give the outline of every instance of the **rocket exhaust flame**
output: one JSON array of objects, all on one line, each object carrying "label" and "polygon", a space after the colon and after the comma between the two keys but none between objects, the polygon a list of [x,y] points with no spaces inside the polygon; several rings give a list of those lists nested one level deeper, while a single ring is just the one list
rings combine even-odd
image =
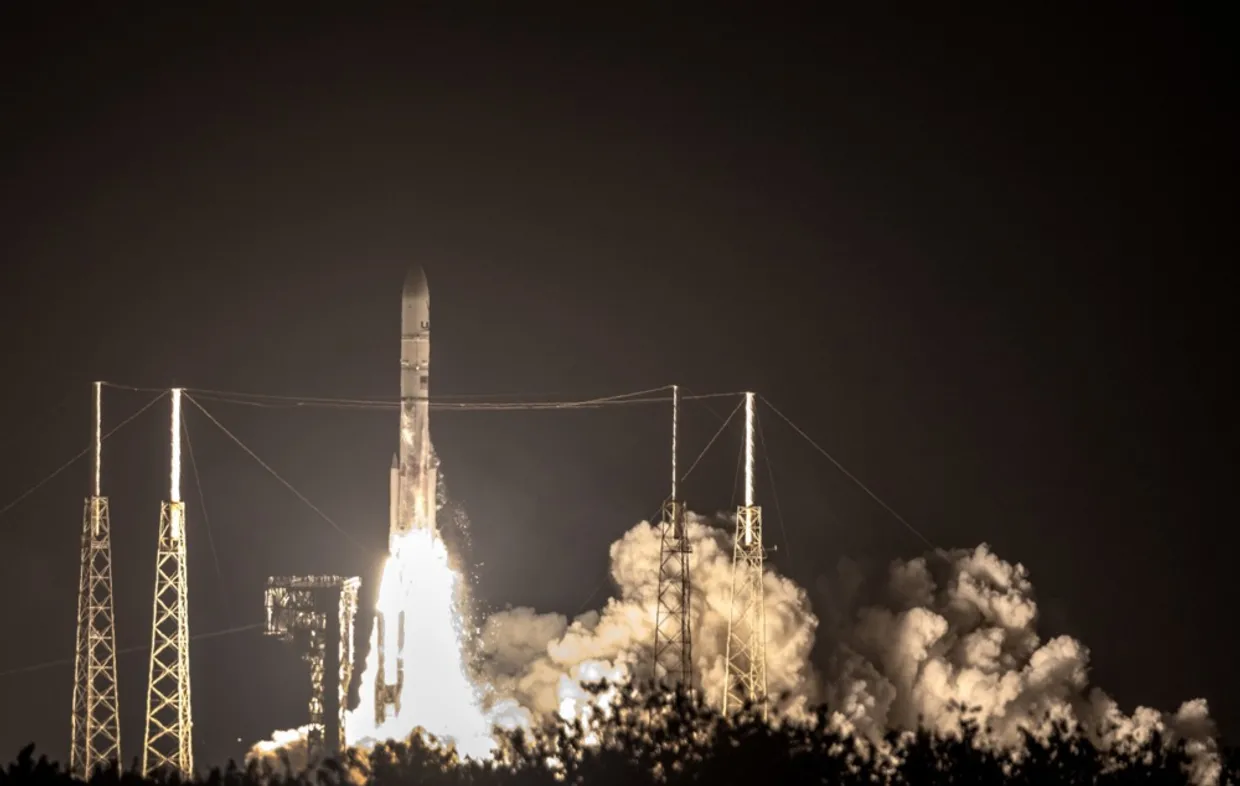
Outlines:
[{"label": "rocket exhaust flame", "polygon": [[[450,566],[446,546],[434,529],[413,529],[396,537],[393,551],[384,568],[370,650],[361,680],[362,705],[346,717],[346,739],[349,745],[363,745],[385,739],[405,739],[419,729],[455,745],[460,754],[485,759],[494,748],[490,722],[482,710],[479,694],[467,673],[462,653],[465,639],[457,602],[460,577]],[[379,641],[391,620],[403,620],[409,635],[402,641]],[[399,654],[394,675],[382,673],[386,657],[395,648]],[[376,696],[375,708],[368,707],[367,696]],[[379,704],[380,690],[384,704]]]}]

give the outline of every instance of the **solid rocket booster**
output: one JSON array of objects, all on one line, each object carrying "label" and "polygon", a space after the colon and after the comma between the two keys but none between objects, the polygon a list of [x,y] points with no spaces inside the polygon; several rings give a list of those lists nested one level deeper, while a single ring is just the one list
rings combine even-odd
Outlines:
[{"label": "solid rocket booster", "polygon": [[402,292],[400,410],[399,449],[393,470],[393,485],[396,497],[391,507],[392,516],[390,539],[413,529],[434,528],[436,515],[437,461],[430,439],[428,411],[430,352],[429,290],[424,270],[420,266],[409,269]]},{"label": "solid rocket booster", "polygon": [[[389,551],[394,553],[398,536],[415,529],[435,528],[438,459],[430,442],[428,414],[430,347],[429,291],[424,271],[420,266],[409,269],[402,294],[399,448],[393,460],[390,477],[390,514]],[[401,610],[394,621],[381,612],[377,619],[378,672],[376,676],[374,704],[377,726],[385,722],[390,708],[392,715],[400,715],[404,674],[405,614]],[[389,674],[388,663],[394,667]]]}]

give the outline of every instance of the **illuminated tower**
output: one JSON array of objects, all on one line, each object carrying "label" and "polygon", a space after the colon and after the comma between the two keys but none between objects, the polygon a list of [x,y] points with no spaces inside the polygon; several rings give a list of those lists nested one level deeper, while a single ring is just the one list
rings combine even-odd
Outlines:
[{"label": "illuminated tower", "polygon": [[101,382],[94,384],[95,429],[94,434],[94,477],[93,494],[85,502],[81,543],[81,560],[78,605],[70,771],[79,778],[86,779],[100,766],[121,759],[116,666],[115,631],[108,499],[101,495]]},{"label": "illuminated tower", "polygon": [[692,688],[691,589],[689,558],[691,548],[685,527],[683,503],[678,499],[677,477],[678,425],[679,394],[677,386],[673,386],[672,457],[671,495],[663,507],[660,525],[660,551],[656,609],[653,674],[655,680],[664,683],[679,683],[687,689]]},{"label": "illuminated tower", "polygon": [[170,497],[161,507],[156,566],[156,576],[142,772],[150,774],[158,770],[176,771],[186,778],[193,775],[191,691],[190,686],[185,510],[180,493],[181,388],[173,388],[172,398]]},{"label": "illuminated tower", "polygon": [[726,670],[722,701],[723,712],[738,708],[749,700],[759,705],[765,717],[766,679],[764,592],[763,582],[764,566],[761,508],[753,503],[754,479],[754,393],[747,393],[745,401],[746,412],[745,435],[745,502],[737,510],[726,659]]}]

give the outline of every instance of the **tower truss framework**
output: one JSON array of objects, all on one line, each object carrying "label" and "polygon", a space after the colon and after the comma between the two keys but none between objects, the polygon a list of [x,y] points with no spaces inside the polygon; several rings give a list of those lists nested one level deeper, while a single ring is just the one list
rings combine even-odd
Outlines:
[{"label": "tower truss framework", "polygon": [[100,766],[121,760],[115,640],[115,626],[110,539],[110,519],[108,499],[101,495],[101,403],[102,382],[94,383],[95,437],[93,494],[85,502],[82,527],[75,658],[75,675],[71,727],[70,772],[85,780]]},{"label": "tower truss framework", "polygon": [[143,771],[148,774],[165,768],[187,775],[193,773],[192,736],[192,716],[189,659],[188,610],[184,503],[170,502],[161,506],[149,674],[143,761]]},{"label": "tower truss framework", "polygon": [[193,775],[192,717],[188,606],[187,559],[185,507],[180,494],[180,445],[181,389],[172,389],[170,501],[162,504],[161,509],[156,562],[156,574],[142,769],[147,775],[161,770],[177,772],[186,777]]},{"label": "tower truss framework", "polygon": [[676,682],[687,687],[692,687],[691,588],[691,580],[689,560],[691,548],[685,529],[682,502],[670,500],[664,504],[660,525],[661,535],[655,638],[655,679],[667,682]]},{"label": "tower truss framework", "polygon": [[85,501],[81,546],[81,568],[78,603],[77,634],[70,768],[74,775],[86,779],[100,766],[120,761],[121,756],[116,665],[114,606],[112,592],[112,564],[110,542],[110,517],[107,497],[93,496]]},{"label": "tower truss framework", "polygon": [[761,508],[755,505],[753,492],[754,402],[752,393],[746,393],[745,457],[745,502],[737,510],[731,585],[731,594],[722,707],[724,713],[741,708],[747,701],[755,704],[765,717],[767,686],[765,647],[764,558]]},{"label": "tower truss framework", "polygon": [[678,683],[687,688],[692,688],[693,668],[692,664],[690,544],[685,525],[683,504],[678,498],[677,478],[678,428],[679,403],[678,386],[673,386],[672,462],[671,466],[672,482],[670,498],[663,505],[660,521],[660,550],[656,605],[653,675],[657,682]]}]

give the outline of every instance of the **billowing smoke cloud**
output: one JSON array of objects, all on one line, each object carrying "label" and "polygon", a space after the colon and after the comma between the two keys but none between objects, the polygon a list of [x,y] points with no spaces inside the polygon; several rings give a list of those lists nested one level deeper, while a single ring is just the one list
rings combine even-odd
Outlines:
[{"label": "billowing smoke cloud", "polygon": [[[984,729],[989,743],[1012,749],[1020,744],[1022,729],[1042,736],[1056,720],[1079,725],[1101,749],[1123,751],[1148,740],[1153,733],[1188,740],[1198,783],[1218,782],[1215,730],[1204,699],[1187,702],[1173,715],[1142,707],[1126,716],[1106,694],[1088,684],[1089,650],[1067,635],[1043,641],[1035,629],[1039,613],[1025,568],[1005,562],[983,545],[971,550],[940,550],[916,559],[892,562],[886,574],[870,581],[848,565],[835,584],[823,639],[825,669],[819,674],[809,661],[819,622],[804,590],[768,566],[765,585],[768,692],[783,697],[778,715],[797,717],[808,706],[825,700],[837,727],[877,741],[889,729],[912,730],[920,726],[945,734],[959,730],[961,704]],[[525,719],[580,718],[589,701],[580,683],[598,679],[641,679],[649,676],[659,549],[658,530],[643,521],[611,547],[611,575],[618,593],[601,611],[585,613],[573,620],[520,607],[492,615],[482,624],[478,669],[495,696],[516,701]],[[731,534],[704,517],[689,514],[688,530],[692,545],[695,686],[717,705],[723,681],[731,580]]]},{"label": "billowing smoke cloud", "polygon": [[[642,521],[610,548],[611,575],[618,592],[601,611],[590,611],[571,621],[559,614],[540,614],[529,608],[517,608],[496,613],[483,622],[479,646],[481,677],[497,695],[513,698],[535,719],[578,717],[587,700],[580,684],[601,678],[642,680],[650,678],[659,552],[659,531]],[[690,512],[685,523],[692,548],[690,563],[692,578],[691,612],[695,683],[710,701],[718,701],[723,687],[731,581],[731,533]],[[818,624],[805,591],[790,580],[768,570],[764,587],[766,623],[768,690],[772,695],[789,694],[783,710],[795,714],[817,698],[817,682],[809,658]]]},{"label": "billowing smoke cloud", "polygon": [[952,706],[969,707],[991,742],[1010,748],[1019,744],[1022,730],[1044,736],[1056,720],[1078,725],[1103,750],[1125,751],[1148,740],[1153,733],[1187,740],[1199,783],[1217,782],[1218,768],[1214,726],[1204,699],[1187,702],[1173,715],[1142,707],[1126,716],[1102,690],[1088,685],[1089,651],[1082,643],[1065,635],[1042,641],[1036,630],[1038,611],[1026,569],[1003,561],[984,544],[970,550],[938,550],[924,557],[892,563],[870,602],[859,601],[866,589],[854,570],[842,570],[834,623],[826,634],[833,641],[825,681],[827,702],[845,725],[871,737],[891,728],[911,729],[921,725],[944,734],[958,731],[960,718]]}]

